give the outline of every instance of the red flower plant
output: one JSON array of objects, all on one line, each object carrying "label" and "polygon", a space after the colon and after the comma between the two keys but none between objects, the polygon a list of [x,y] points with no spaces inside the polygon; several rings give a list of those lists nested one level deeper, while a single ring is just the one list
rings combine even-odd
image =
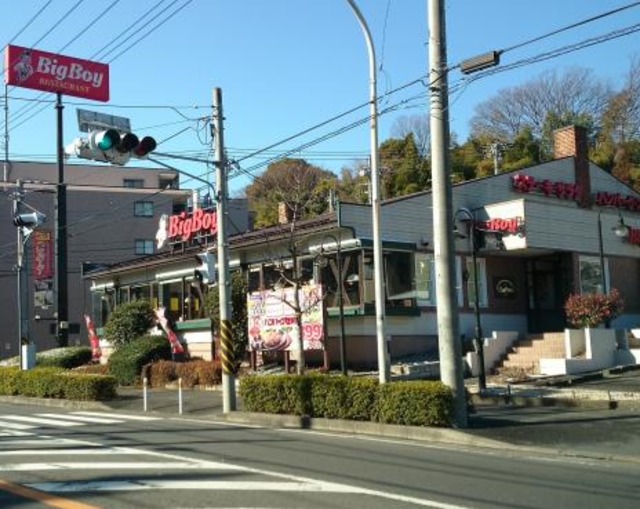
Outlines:
[{"label": "red flower plant", "polygon": [[572,325],[580,328],[591,327],[596,327],[619,316],[623,312],[624,306],[624,302],[619,293],[616,289],[612,289],[608,294],[593,293],[587,294],[571,294],[567,299],[564,306],[568,322]]}]

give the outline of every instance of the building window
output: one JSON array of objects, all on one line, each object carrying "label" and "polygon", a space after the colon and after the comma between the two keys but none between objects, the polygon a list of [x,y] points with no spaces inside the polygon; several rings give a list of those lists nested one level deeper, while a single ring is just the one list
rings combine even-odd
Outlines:
[{"label": "building window", "polygon": [[136,201],[134,204],[134,216],[139,217],[154,217],[154,203],[150,201]]},{"label": "building window", "polygon": [[[483,258],[477,258],[476,263],[478,271],[478,278],[477,278],[479,302],[479,307],[487,307],[488,305],[486,267],[486,260]],[[475,301],[475,285],[473,260],[469,257],[466,261],[466,274],[465,272],[468,301],[468,307],[474,307]]]},{"label": "building window", "polygon": [[142,179],[124,179],[123,182],[123,186],[126,188],[143,188],[144,186],[144,180]]},{"label": "building window", "polygon": [[434,258],[433,254],[419,253],[415,253],[415,285],[417,298],[419,306],[436,306]]},{"label": "building window", "polygon": [[606,281],[606,286],[609,287],[609,280],[608,265],[605,260],[604,267],[603,267],[598,257],[579,256],[579,263],[580,293],[584,294],[589,293],[603,293],[604,290],[602,286],[602,271],[604,268],[604,277]]},{"label": "building window", "polygon": [[135,255],[146,255],[154,253],[154,240],[150,240],[137,239],[135,242]]}]

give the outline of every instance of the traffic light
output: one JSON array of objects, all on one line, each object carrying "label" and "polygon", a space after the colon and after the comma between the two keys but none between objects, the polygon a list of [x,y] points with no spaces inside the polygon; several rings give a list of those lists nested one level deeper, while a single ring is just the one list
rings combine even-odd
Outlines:
[{"label": "traffic light", "polygon": [[46,220],[46,215],[37,211],[26,213],[16,213],[13,218],[14,225],[20,227],[29,228],[33,229],[43,224]]},{"label": "traffic light", "polygon": [[217,277],[215,265],[215,260],[213,254],[208,252],[196,254],[195,258],[198,264],[194,272],[195,279],[204,284],[208,284],[212,285],[217,283]]},{"label": "traffic light", "polygon": [[65,153],[69,156],[74,155],[81,158],[105,162],[120,165],[125,165],[131,157],[140,158],[146,158],[157,146],[155,139],[149,136],[144,136],[141,141],[133,132],[121,132],[115,129],[91,130],[87,139],[79,138],[65,148]]}]

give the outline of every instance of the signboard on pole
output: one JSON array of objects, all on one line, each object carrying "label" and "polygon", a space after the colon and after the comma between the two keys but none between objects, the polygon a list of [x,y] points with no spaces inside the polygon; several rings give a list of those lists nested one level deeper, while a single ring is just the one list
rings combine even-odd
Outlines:
[{"label": "signboard on pole", "polygon": [[5,51],[5,82],[9,85],[56,93],[105,102],[109,101],[109,65],[53,53],[46,52],[31,48],[8,45]]},{"label": "signboard on pole", "polygon": [[[296,323],[296,313],[293,307],[295,301],[293,287],[273,290],[267,290],[249,293],[247,297],[248,325],[250,344],[250,349],[259,351],[268,350],[286,350],[293,351],[297,350],[299,332]],[[323,348],[324,340],[323,289],[321,285],[311,284],[299,288],[299,301],[302,323],[303,350],[319,350]]]}]

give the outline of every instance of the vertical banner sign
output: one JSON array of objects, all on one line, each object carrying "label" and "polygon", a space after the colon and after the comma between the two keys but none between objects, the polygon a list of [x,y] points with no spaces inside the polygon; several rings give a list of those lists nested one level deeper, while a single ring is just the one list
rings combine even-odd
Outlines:
[{"label": "vertical banner sign", "polygon": [[5,52],[5,82],[9,85],[72,96],[104,102],[109,101],[109,65],[53,53],[46,52],[31,48],[8,45]]},{"label": "vertical banner sign", "polygon": [[[248,329],[251,349],[259,351],[266,350],[296,350],[298,343],[298,332],[296,324],[296,314],[292,306],[295,302],[293,287],[279,290],[255,292],[248,294]],[[299,289],[299,298],[302,323],[302,330],[303,346],[305,350],[319,350],[323,348],[324,337],[323,298],[322,285],[310,284]]]},{"label": "vertical banner sign", "polygon": [[184,349],[178,338],[176,334],[173,330],[166,315],[166,307],[160,307],[154,311],[158,322],[166,334],[172,350],[172,355],[180,354],[184,354]]},{"label": "vertical banner sign", "polygon": [[102,354],[101,349],[99,342],[99,338],[96,331],[94,323],[89,315],[85,314],[84,316],[88,332],[90,344],[92,349],[92,362],[99,362]]},{"label": "vertical banner sign", "polygon": [[34,280],[39,281],[49,279],[53,277],[53,237],[51,231],[36,230],[33,235],[34,236],[33,247],[33,276]]}]

